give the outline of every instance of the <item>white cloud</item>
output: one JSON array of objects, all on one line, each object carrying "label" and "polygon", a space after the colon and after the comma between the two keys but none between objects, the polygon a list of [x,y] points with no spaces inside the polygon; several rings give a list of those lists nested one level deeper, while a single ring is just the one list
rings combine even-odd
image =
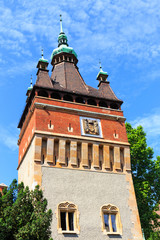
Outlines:
[{"label": "white cloud", "polygon": [[[109,0],[105,1],[99,0],[90,1],[82,0],[81,2],[72,0],[66,5],[66,1],[54,2],[47,0],[44,2],[38,0],[30,1],[20,0],[22,1],[16,1],[15,7],[11,4],[6,6],[5,1],[1,7],[1,21],[0,26],[2,38],[11,41],[16,40],[19,46],[19,52],[21,53],[23,44],[29,40],[36,41],[46,37],[51,44],[52,44],[59,31],[58,19],[60,13],[62,13],[65,27],[65,32],[72,36],[76,36],[76,40],[80,50],[83,48],[92,50],[96,48],[106,52],[111,51],[113,55],[120,54],[128,54],[133,55],[139,58],[149,58],[160,54],[159,47],[159,38],[157,34],[159,27],[159,17],[160,9],[158,0],[146,0],[145,2],[141,0],[132,0],[128,2],[128,0],[120,1]],[[6,43],[2,45],[7,48],[7,49],[13,45],[6,41]],[[88,40],[92,44],[88,45]]]},{"label": "white cloud", "polygon": [[160,136],[160,111],[158,114],[157,112],[152,114],[151,114],[145,117],[140,118],[140,117],[130,123],[134,126],[132,127],[137,127],[138,125],[142,125],[147,132],[147,135],[155,137]]},{"label": "white cloud", "polygon": [[156,155],[160,155],[160,109],[157,109],[152,113],[148,115],[143,117],[139,117],[133,121],[131,121],[131,124],[134,128],[140,125],[144,128],[144,132],[145,131],[147,135],[147,139],[148,145],[152,147],[156,154]]},{"label": "white cloud", "polygon": [[[1,126],[0,124],[0,139],[1,145],[5,145],[6,146],[11,150],[13,151],[17,150],[18,146],[17,147],[18,131],[19,130],[15,129],[15,125],[14,128],[7,128],[5,126]],[[14,129],[14,132],[13,130]]]}]

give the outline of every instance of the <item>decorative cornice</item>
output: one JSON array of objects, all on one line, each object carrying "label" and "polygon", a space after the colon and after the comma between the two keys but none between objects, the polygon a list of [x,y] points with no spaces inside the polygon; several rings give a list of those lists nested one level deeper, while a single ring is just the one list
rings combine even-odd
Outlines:
[{"label": "decorative cornice", "polygon": [[122,145],[125,146],[129,146],[131,145],[127,142],[117,141],[111,140],[100,138],[91,137],[83,136],[71,135],[67,134],[63,134],[45,131],[35,130],[34,133],[34,135],[38,134],[47,136],[48,138],[48,136],[52,138],[52,137],[55,138],[60,137],[58,138],[64,139],[69,138],[70,140],[73,139],[77,139],[77,141],[79,140],[86,141],[90,142],[90,141],[94,142],[110,144],[114,144],[122,146]]},{"label": "decorative cornice", "polygon": [[35,108],[50,110],[54,110],[62,112],[65,112],[73,114],[73,113],[81,116],[84,116],[96,118],[100,118],[113,120],[121,122],[123,122],[127,119],[121,116],[108,114],[95,112],[92,112],[79,109],[72,108],[52,105],[50,104],[38,103],[34,103]]}]

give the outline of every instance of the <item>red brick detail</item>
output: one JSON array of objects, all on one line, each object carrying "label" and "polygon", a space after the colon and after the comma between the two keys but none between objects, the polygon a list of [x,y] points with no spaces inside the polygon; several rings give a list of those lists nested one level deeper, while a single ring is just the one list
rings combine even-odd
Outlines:
[{"label": "red brick detail", "polygon": [[[28,123],[22,138],[19,145],[19,156],[18,165],[19,165],[28,147],[29,146],[34,133],[35,127],[35,112],[34,112],[31,117],[31,118]],[[24,123],[25,125],[26,120]],[[32,130],[33,128],[33,132]],[[28,119],[28,116],[27,117]]]},{"label": "red brick detail", "polygon": [[[20,133],[19,154],[19,165],[29,145],[35,130],[51,132],[54,133],[81,136],[80,121],[79,115],[76,114],[58,111],[59,112],[49,110],[41,109],[34,109],[34,103],[36,102],[41,103],[70,108],[79,109],[90,112],[94,112],[108,114],[112,115],[123,116],[123,112],[121,111],[105,109],[97,107],[87,106],[89,105],[76,104],[69,102],[65,102],[59,101],[52,99],[47,99],[39,97],[35,97],[30,108],[30,110],[27,115]],[[118,135],[116,141],[123,142],[128,142],[127,136],[125,128],[125,123],[112,120],[101,119],[101,123],[103,138],[107,140],[111,140],[115,141],[114,135],[115,131]],[[51,125],[55,125],[53,129],[49,128],[49,126],[51,120]],[[68,130],[69,125],[72,129],[73,127],[73,132]]]}]

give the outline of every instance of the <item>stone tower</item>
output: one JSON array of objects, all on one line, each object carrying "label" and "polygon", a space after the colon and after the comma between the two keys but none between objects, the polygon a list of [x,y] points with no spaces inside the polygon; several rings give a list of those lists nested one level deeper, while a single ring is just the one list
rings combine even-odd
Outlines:
[{"label": "stone tower", "polygon": [[80,74],[77,66],[78,58],[73,48],[69,47],[67,37],[63,31],[61,19],[61,30],[58,39],[58,47],[54,49],[51,56],[52,73],[50,78],[47,67],[49,63],[43,56],[39,59],[37,66],[37,79],[35,85],[28,88],[27,95],[26,105],[19,123],[20,133],[18,142],[19,146],[18,178],[20,183],[22,181],[32,189],[38,184],[41,186],[48,201],[48,207],[52,209],[53,213],[52,230],[53,240],[71,239],[90,240],[120,239],[127,240],[142,240],[142,234],[137,206],[131,174],[130,159],[130,151],[125,128],[125,120],[121,106],[123,102],[117,98],[110,86],[108,79],[108,74],[100,68],[97,78],[99,82],[97,89],[87,85]]}]

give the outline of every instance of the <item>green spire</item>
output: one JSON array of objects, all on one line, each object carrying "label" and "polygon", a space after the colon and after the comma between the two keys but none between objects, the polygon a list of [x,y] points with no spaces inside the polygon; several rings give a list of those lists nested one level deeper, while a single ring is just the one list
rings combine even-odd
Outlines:
[{"label": "green spire", "polygon": [[102,69],[101,62],[99,59],[100,70],[97,76],[97,80],[104,81],[106,81],[108,76],[108,73],[103,71]]},{"label": "green spire", "polygon": [[67,37],[63,31],[62,22],[62,15],[60,15],[60,32],[58,38],[58,46],[57,48],[53,50],[51,57],[51,59],[52,61],[54,56],[63,52],[63,53],[67,53],[72,54],[77,58],[77,54],[75,52],[72,47],[69,47]]},{"label": "green spire", "polygon": [[47,62],[48,64],[48,60],[46,59],[44,59],[43,47],[41,50],[41,59],[40,57],[39,62]]},{"label": "green spire", "polygon": [[63,33],[62,22],[62,15],[60,13],[60,33]]},{"label": "green spire", "polygon": [[62,24],[62,15],[60,15],[60,33],[58,39],[58,47],[62,45],[64,45],[68,46],[68,41],[67,37],[63,31]]},{"label": "green spire", "polygon": [[41,58],[44,59],[43,54],[43,47],[41,50]]},{"label": "green spire", "polygon": [[99,59],[100,71],[101,72],[103,72],[101,64],[101,61]]},{"label": "green spire", "polygon": [[31,84],[29,88],[28,86],[28,91],[32,90],[33,87],[32,82],[32,74],[31,77],[31,81],[30,85]]}]

